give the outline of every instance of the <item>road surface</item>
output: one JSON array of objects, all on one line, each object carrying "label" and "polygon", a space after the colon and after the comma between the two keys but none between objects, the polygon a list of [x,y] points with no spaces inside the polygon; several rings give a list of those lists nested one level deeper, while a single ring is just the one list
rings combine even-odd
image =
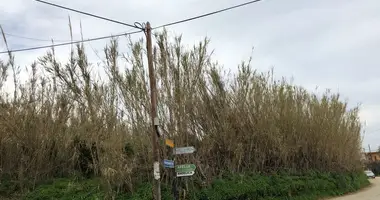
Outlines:
[{"label": "road surface", "polygon": [[363,189],[363,190],[353,194],[335,198],[329,199],[332,200],[380,200],[380,177],[376,177],[376,179],[373,179],[369,181],[373,184],[367,188]]}]

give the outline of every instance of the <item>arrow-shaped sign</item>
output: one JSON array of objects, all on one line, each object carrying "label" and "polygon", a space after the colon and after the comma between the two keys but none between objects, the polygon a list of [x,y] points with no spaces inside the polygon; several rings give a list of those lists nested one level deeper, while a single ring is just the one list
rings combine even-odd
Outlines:
[{"label": "arrow-shaped sign", "polygon": [[174,155],[185,154],[190,154],[194,152],[195,152],[196,149],[192,146],[188,146],[190,147],[183,147],[175,148],[173,149],[173,153]]},{"label": "arrow-shaped sign", "polygon": [[196,167],[194,164],[184,164],[182,165],[176,165],[175,167],[175,171],[178,172],[188,172],[195,171]]},{"label": "arrow-shaped sign", "polygon": [[192,176],[196,173],[193,171],[189,171],[191,172],[177,172],[176,176],[177,174],[177,177]]}]

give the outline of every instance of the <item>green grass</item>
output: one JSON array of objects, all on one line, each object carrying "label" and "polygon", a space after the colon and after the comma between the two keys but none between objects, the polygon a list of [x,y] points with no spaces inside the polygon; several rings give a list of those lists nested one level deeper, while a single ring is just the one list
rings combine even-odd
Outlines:
[{"label": "green grass", "polygon": [[[211,185],[206,188],[200,189],[192,189],[192,193],[188,195],[187,199],[196,200],[316,200],[322,197],[337,196],[356,191],[370,184],[366,176],[362,173],[341,174],[312,172],[301,175],[278,174],[269,176],[260,174],[250,175],[232,175],[214,181]],[[109,199],[102,188],[99,179],[76,180],[74,179],[58,179],[50,184],[40,186],[25,196],[24,200],[47,200],[60,199],[64,200],[81,199],[91,200],[102,199]],[[152,200],[152,189],[151,184],[145,184],[140,186],[134,194],[117,194],[115,199],[142,200]],[[170,187],[162,185],[162,199],[167,200],[172,199]]]}]

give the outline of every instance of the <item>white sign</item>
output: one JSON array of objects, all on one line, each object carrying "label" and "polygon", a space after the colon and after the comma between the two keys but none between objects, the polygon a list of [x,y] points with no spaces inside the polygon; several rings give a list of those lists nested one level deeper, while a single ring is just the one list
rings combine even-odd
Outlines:
[{"label": "white sign", "polygon": [[195,173],[195,171],[192,171],[188,172],[177,172],[177,177],[178,177],[193,176]]},{"label": "white sign", "polygon": [[154,177],[157,181],[158,180],[160,179],[160,175],[159,162],[154,162]]},{"label": "white sign", "polygon": [[190,147],[186,147],[174,148],[173,150],[173,154],[177,155],[180,154],[190,154],[194,152],[195,152],[196,149],[192,146],[188,146]]}]

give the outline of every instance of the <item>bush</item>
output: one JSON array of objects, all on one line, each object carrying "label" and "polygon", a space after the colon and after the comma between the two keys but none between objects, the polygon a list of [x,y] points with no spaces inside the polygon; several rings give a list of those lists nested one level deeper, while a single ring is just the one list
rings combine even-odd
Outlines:
[{"label": "bush", "polygon": [[[100,179],[89,179],[63,178],[61,179],[57,179],[53,181],[49,184],[44,184],[39,186],[34,190],[26,194],[23,199],[28,200],[56,200],[54,199],[71,200],[75,199],[90,200],[98,199],[100,200],[107,199],[126,200],[124,199],[133,200],[152,200],[152,188],[151,184],[140,185],[137,190],[134,194],[118,193],[120,194],[109,194],[102,186]],[[166,185],[162,185],[162,199],[170,199],[171,197],[170,191]]]},{"label": "bush", "polygon": [[331,174],[329,173],[317,173],[315,172],[302,175],[269,175],[271,176],[259,175],[254,176],[236,175],[228,180],[219,179],[214,181],[212,185],[209,187],[193,193],[192,199],[209,200],[234,200],[257,199],[269,200],[276,199],[303,199],[312,200],[327,196],[334,196],[356,191],[370,184],[364,173]]},{"label": "bush", "polygon": [[[145,184],[141,186],[140,186],[138,190],[132,195],[129,196],[128,200],[151,200],[153,199],[152,192],[152,185],[150,184]],[[161,196],[163,200],[167,200],[165,199],[172,200],[173,198],[173,196],[172,196],[170,187],[164,184],[162,184],[161,187]]]},{"label": "bush", "polygon": [[[364,173],[357,173],[337,174],[327,173],[311,172],[300,175],[283,174],[266,175],[262,174],[248,175],[231,175],[222,179],[215,180],[209,187],[201,189],[192,188],[193,192],[188,195],[186,199],[197,200],[247,200],[251,199],[274,200],[286,199],[291,200],[315,200],[321,197],[341,195],[347,193],[356,191],[368,185],[369,181]],[[26,200],[77,199],[111,199],[112,194],[108,194],[101,186],[99,179],[85,179],[81,180],[71,179],[57,179],[50,184],[41,185],[32,192],[27,194],[24,199]],[[115,199],[140,200],[152,200],[152,184],[141,184],[133,194],[114,194]],[[173,199],[170,186],[163,184],[161,192],[163,200],[169,200]]]},{"label": "bush", "polygon": [[38,187],[33,191],[27,194],[24,198],[26,200],[56,200],[54,199],[67,200],[80,199],[85,200],[104,199],[106,195],[105,195],[104,191],[101,186],[99,179],[88,179],[80,180],[63,178],[54,180],[51,184],[45,184]]}]

